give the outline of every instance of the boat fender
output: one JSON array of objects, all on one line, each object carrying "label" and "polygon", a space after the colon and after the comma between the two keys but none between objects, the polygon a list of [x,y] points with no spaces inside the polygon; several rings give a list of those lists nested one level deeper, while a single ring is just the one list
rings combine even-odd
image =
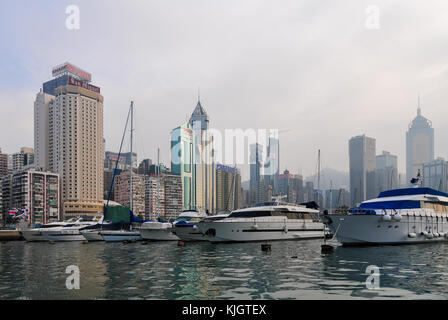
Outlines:
[{"label": "boat fender", "polygon": [[441,232],[439,232],[439,236],[441,237],[445,237],[447,235],[445,233]]},{"label": "boat fender", "polygon": [[199,229],[198,228],[197,224],[196,226],[195,224],[192,228],[195,230]]},{"label": "boat fender", "polygon": [[448,233],[445,233],[445,238],[447,238],[448,240]]},{"label": "boat fender", "polygon": [[422,231],[421,233],[422,235],[427,236],[428,234],[428,232],[426,231]]},{"label": "boat fender", "polygon": [[383,217],[383,220],[386,221],[391,221],[391,216],[387,214],[386,213]]},{"label": "boat fender", "polygon": [[401,221],[402,220],[402,216],[401,215],[397,213],[397,214],[394,215],[393,218],[395,221]]},{"label": "boat fender", "polygon": [[252,226],[253,231],[254,230],[257,230],[258,229],[258,225],[256,224]]},{"label": "boat fender", "polygon": [[434,237],[435,236],[431,233],[427,233],[426,236],[427,239],[433,239]]},{"label": "boat fender", "polygon": [[433,235],[435,236],[433,237],[437,237],[435,238],[439,237],[439,233],[435,232]]},{"label": "boat fender", "polygon": [[416,234],[414,233],[409,233],[408,236],[410,238],[416,238]]},{"label": "boat fender", "polygon": [[288,227],[286,226],[284,226],[284,229],[283,229],[286,234],[288,231]]}]

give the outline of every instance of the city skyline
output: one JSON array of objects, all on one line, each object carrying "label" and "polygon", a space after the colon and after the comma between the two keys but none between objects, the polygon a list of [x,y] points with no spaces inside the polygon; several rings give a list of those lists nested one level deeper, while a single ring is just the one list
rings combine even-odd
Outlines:
[{"label": "city skyline", "polygon": [[[444,50],[438,42],[430,42],[435,37],[442,37],[447,29],[442,17],[447,4],[439,0],[424,10],[414,0],[404,4],[380,2],[381,24],[377,31],[365,28],[365,4],[351,1],[343,9],[334,4],[319,5],[309,1],[285,2],[283,6],[274,8],[266,2],[241,4],[238,10],[202,2],[203,12],[180,2],[164,6],[156,2],[135,3],[131,8],[121,1],[112,6],[100,1],[93,3],[79,1],[81,21],[79,30],[68,30],[65,26],[65,3],[25,2],[13,6],[3,3],[1,13],[9,12],[0,23],[5,59],[1,63],[0,95],[3,115],[9,119],[0,129],[0,146],[5,153],[12,154],[24,146],[33,147],[33,103],[40,84],[50,77],[49,69],[59,63],[70,61],[92,72],[105,97],[104,124],[106,151],[118,150],[123,118],[130,100],[134,100],[136,107],[136,153],[142,158],[156,159],[157,147],[161,149],[161,163],[169,163],[169,131],[188,118],[197,98],[197,88],[201,87],[201,100],[216,128],[279,128],[282,145],[280,171],[287,169],[305,177],[315,173],[317,149],[322,149],[322,166],[348,172],[347,138],[363,133],[376,139],[378,151],[387,150],[398,156],[398,172],[405,173],[405,131],[418,106],[417,97],[420,91],[422,112],[432,122],[436,131],[434,156],[448,158],[447,148],[441,138],[448,135],[448,122],[443,115],[445,102],[448,98],[443,89],[448,80],[445,70]],[[113,19],[134,16],[122,30],[112,24]],[[142,35],[157,45],[157,49],[140,41]],[[424,53],[410,49],[422,43],[427,45]],[[14,37],[6,32],[6,25],[15,27]],[[252,25],[246,24],[240,19],[249,14]],[[243,181],[248,179],[250,171],[242,169]],[[96,47],[99,40],[101,50],[82,50]]]}]

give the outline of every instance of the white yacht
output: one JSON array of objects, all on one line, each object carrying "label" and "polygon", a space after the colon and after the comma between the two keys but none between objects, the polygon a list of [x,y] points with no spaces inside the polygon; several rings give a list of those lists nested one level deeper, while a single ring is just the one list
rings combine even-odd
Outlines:
[{"label": "white yacht", "polygon": [[324,216],[324,221],[329,227],[336,238],[344,245],[404,244],[448,241],[448,194],[428,188],[418,187],[414,188],[398,189],[381,192],[377,198],[362,202],[357,208],[344,212],[335,212]]},{"label": "white yacht", "polygon": [[197,223],[207,217],[207,213],[192,210],[188,210],[181,213],[173,224],[173,231],[180,240],[185,241],[209,241],[198,228]]},{"label": "white yacht", "polygon": [[69,223],[63,226],[53,228],[49,228],[41,231],[42,236],[48,241],[56,242],[79,241],[83,241],[85,240],[84,236],[80,232],[83,228],[94,225],[98,224],[98,218],[91,220],[86,220],[82,218],[72,223]]},{"label": "white yacht", "polygon": [[99,232],[104,241],[109,242],[116,242],[133,241],[137,241],[142,240],[142,238],[139,231],[137,230],[104,230]]},{"label": "white yacht", "polygon": [[20,231],[25,240],[29,242],[38,242],[49,241],[42,235],[42,231],[64,226],[75,221],[75,219],[71,219],[67,221],[53,222],[43,225],[42,226],[29,229],[25,229]]},{"label": "white yacht", "polygon": [[103,216],[98,223],[98,224],[86,227],[79,231],[81,232],[81,233],[87,241],[91,242],[100,241],[104,241],[104,240],[101,234],[101,231],[110,230],[110,226],[112,226],[112,225],[111,221],[105,220],[104,221],[104,216]]},{"label": "white yacht", "polygon": [[173,232],[173,225],[171,222],[150,221],[142,223],[140,230],[141,237],[145,240],[160,241],[177,241],[181,239]]},{"label": "white yacht", "polygon": [[252,207],[233,211],[227,218],[211,221],[206,219],[198,223],[199,230],[212,242],[237,242],[260,241],[283,240],[298,240],[318,238],[324,238],[324,225],[319,219],[319,211],[305,206],[283,203],[275,201],[273,202],[263,203]]}]

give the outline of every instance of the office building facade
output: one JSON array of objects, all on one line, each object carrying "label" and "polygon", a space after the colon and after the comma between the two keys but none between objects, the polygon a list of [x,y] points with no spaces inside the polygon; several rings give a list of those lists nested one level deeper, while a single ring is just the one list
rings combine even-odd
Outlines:
[{"label": "office building facade", "polygon": [[366,200],[376,197],[375,190],[375,179],[376,157],[376,140],[363,135],[351,138],[349,142],[349,155],[350,183],[351,205],[352,207]]}]

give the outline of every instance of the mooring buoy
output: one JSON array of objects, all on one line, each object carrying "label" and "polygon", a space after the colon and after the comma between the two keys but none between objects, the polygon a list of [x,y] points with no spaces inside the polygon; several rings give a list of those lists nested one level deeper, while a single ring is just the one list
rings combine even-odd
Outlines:
[{"label": "mooring buoy", "polygon": [[329,253],[333,252],[334,248],[333,246],[325,244],[324,244],[322,245],[321,246],[321,252],[324,253]]},{"label": "mooring buoy", "polygon": [[187,244],[183,241],[179,240],[178,242],[178,246],[183,247]]},{"label": "mooring buoy", "polygon": [[261,250],[265,252],[270,251],[271,251],[271,245],[269,244],[261,244]]}]

